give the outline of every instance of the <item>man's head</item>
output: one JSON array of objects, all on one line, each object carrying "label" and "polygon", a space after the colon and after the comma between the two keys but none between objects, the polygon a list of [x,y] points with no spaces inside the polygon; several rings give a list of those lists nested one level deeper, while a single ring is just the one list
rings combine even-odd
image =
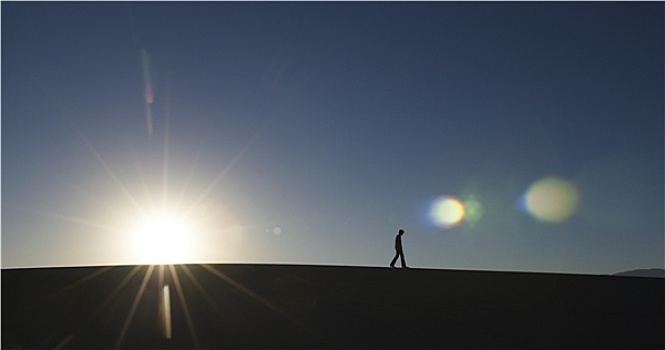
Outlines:
[{"label": "man's head", "polygon": [[403,229],[399,229],[398,233],[399,235],[403,235],[404,234],[404,230]]}]

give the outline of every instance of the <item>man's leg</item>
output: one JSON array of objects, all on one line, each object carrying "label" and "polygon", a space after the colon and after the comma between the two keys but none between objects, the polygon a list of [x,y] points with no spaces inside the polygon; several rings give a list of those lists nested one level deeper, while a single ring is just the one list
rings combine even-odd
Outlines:
[{"label": "man's leg", "polygon": [[406,264],[405,257],[403,251],[400,251],[399,253],[401,260],[401,265],[403,268],[407,268],[408,266]]},{"label": "man's leg", "polygon": [[390,264],[390,267],[393,268],[395,267],[395,264],[398,258],[399,254],[399,253],[397,250],[396,253]]}]

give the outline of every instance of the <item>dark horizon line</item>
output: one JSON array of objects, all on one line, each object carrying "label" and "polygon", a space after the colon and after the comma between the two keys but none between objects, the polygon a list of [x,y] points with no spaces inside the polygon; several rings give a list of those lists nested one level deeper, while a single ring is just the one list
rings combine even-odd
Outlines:
[{"label": "dark horizon line", "polygon": [[[388,265],[384,266],[370,265],[347,265],[325,264],[285,263],[263,263],[259,262],[255,263],[237,262],[186,262],[184,263],[166,263],[160,264],[138,263],[137,264],[125,263],[112,264],[68,265],[37,266],[17,267],[0,267],[1,271],[48,269],[92,268],[119,267],[146,266],[175,266],[204,265],[227,266],[255,266],[278,267],[301,267],[330,268],[344,268],[391,269]],[[605,276],[624,277],[655,278],[665,278],[665,269],[658,267],[644,268],[625,270],[613,273],[599,273],[595,274],[591,273],[554,271],[541,271],[507,270],[475,269],[453,268],[421,267],[409,267],[408,270],[431,271],[466,272],[493,273],[507,273],[530,274],[553,275]],[[662,277],[656,276],[632,275],[633,273],[649,272],[655,274],[662,273]]]}]

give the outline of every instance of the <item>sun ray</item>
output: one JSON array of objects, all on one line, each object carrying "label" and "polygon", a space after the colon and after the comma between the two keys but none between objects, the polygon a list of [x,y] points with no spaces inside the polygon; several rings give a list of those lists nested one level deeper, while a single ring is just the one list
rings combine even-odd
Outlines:
[{"label": "sun ray", "polygon": [[91,200],[98,206],[104,210],[108,211],[109,215],[111,214],[115,215],[126,222],[132,220],[132,213],[127,211],[125,207],[120,207],[116,204],[117,205],[111,205],[105,200],[87,193],[87,197]]},{"label": "sun ray", "polygon": [[196,166],[199,162],[202,155],[205,142],[204,139],[199,147],[195,155],[186,177],[180,189],[180,192],[176,201],[175,202],[176,207],[178,210],[182,210],[183,204],[185,200],[185,196],[189,189],[193,178],[196,171]]},{"label": "sun ray", "polygon": [[162,208],[164,208],[167,202],[168,195],[169,165],[169,156],[170,124],[170,104],[169,91],[167,86],[166,104],[165,121],[164,129],[163,158],[163,167],[162,190]]},{"label": "sun ray", "polygon": [[280,315],[294,324],[301,328],[305,328],[305,326],[298,320],[269,301],[260,296],[241,284],[227,276],[221,272],[217,270],[206,264],[200,265],[207,270],[215,276],[219,278],[233,287],[237,289],[252,299],[261,304]]},{"label": "sun ray", "polygon": [[131,203],[133,207],[141,213],[143,213],[143,210],[136,199],[118,177],[107,162],[103,158],[95,149],[76,126],[72,123],[70,123],[79,137],[98,162],[102,167],[106,173],[110,176],[113,181],[119,188],[127,200]]},{"label": "sun ray", "polygon": [[256,142],[271,123],[271,122],[274,117],[271,119],[258,129],[256,133],[252,135],[242,148],[220,172],[193,202],[189,209],[185,212],[188,214],[196,208],[217,186],[226,175],[244,155]]},{"label": "sun ray", "polygon": [[194,343],[194,349],[200,349],[200,345],[191,316],[184,294],[182,287],[179,280],[178,275],[173,264],[168,266],[171,273],[179,300],[182,306],[185,317],[186,322],[191,336]]},{"label": "sun ray", "polygon": [[164,281],[165,273],[164,265],[158,265],[158,286],[160,286],[164,285]]},{"label": "sun ray", "polygon": [[[171,312],[170,308],[167,311],[166,307],[166,303],[168,302],[170,307],[170,300],[165,300],[166,295],[165,295],[163,289],[160,295],[160,317],[162,321],[164,335],[167,339],[171,339]],[[158,288],[166,288],[168,284],[165,281],[165,270],[164,265],[159,265],[158,274]],[[167,316],[168,318],[168,326],[167,328],[166,321]]]},{"label": "sun ray", "polygon": [[33,212],[56,219],[69,222],[75,223],[108,231],[112,232],[121,233],[126,232],[121,228],[103,224],[77,217],[64,215],[38,210],[33,210]]},{"label": "sun ray", "polygon": [[[136,273],[140,270],[141,266],[138,265],[133,267],[131,271],[124,278],[111,292],[100,304],[90,315],[90,316],[77,327],[76,331],[69,335],[71,337],[68,341],[75,336],[73,334],[80,334],[84,332],[87,325],[93,322],[96,317],[127,284]],[[63,341],[62,347],[67,343]],[[112,267],[108,267],[109,270]]]},{"label": "sun ray", "polygon": [[114,344],[114,349],[119,349],[125,337],[135,313],[139,303],[143,296],[146,286],[155,266],[151,264],[147,269],[142,282],[137,292],[124,323],[117,340],[115,346]]},{"label": "sun ray", "polygon": [[162,286],[161,302],[162,316],[163,336],[167,339],[172,339],[172,330],[171,307],[170,288],[168,284]]},{"label": "sun ray", "polygon": [[127,284],[131,279],[139,271],[141,267],[140,265],[135,265],[132,269],[128,274],[111,292],[102,302],[92,314],[91,319],[95,317],[107,304],[111,302],[111,301]]},{"label": "sun ray", "polygon": [[186,265],[180,265],[181,268],[190,280],[199,291],[203,295],[205,300],[209,303],[218,316],[223,317],[221,312],[212,298],[206,290],[201,284],[191,271]]},{"label": "sun ray", "polygon": [[54,347],[54,350],[56,350],[63,349],[73,338],[74,340],[74,335],[70,334],[69,334],[59,343]]},{"label": "sun ray", "polygon": [[135,154],[133,153],[132,158],[134,162],[134,165],[138,174],[138,178],[140,182],[143,193],[147,201],[147,205],[152,211],[156,207],[152,196],[150,192],[150,188],[147,183],[144,175],[142,165],[141,167],[141,162]]},{"label": "sun ray", "polygon": [[75,288],[82,285],[87,282],[95,278],[112,269],[112,266],[108,266],[98,269],[75,281],[54,292],[47,297],[46,300],[51,300],[67,291]]}]

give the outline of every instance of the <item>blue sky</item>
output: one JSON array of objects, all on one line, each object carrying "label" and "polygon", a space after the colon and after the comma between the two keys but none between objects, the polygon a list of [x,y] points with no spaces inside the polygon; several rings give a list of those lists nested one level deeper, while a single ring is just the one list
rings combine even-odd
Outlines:
[{"label": "blue sky", "polygon": [[[663,184],[664,8],[662,3],[377,3],[225,3],[6,3],[2,2],[2,267],[57,266],[149,263],[150,247],[136,243],[142,223],[160,212],[186,223],[177,248],[169,247],[173,262],[283,263],[387,266],[393,254],[393,240],[398,228],[405,228],[404,246],[407,262],[414,267],[590,273],[611,273],[634,268],[664,267]],[[466,213],[448,227],[437,226],[430,213],[437,198],[444,195],[458,198]],[[153,249],[168,250],[162,244],[170,227],[152,235]],[[541,179],[556,179],[550,189],[533,190]],[[537,206],[560,212],[556,219],[538,214]]]}]

